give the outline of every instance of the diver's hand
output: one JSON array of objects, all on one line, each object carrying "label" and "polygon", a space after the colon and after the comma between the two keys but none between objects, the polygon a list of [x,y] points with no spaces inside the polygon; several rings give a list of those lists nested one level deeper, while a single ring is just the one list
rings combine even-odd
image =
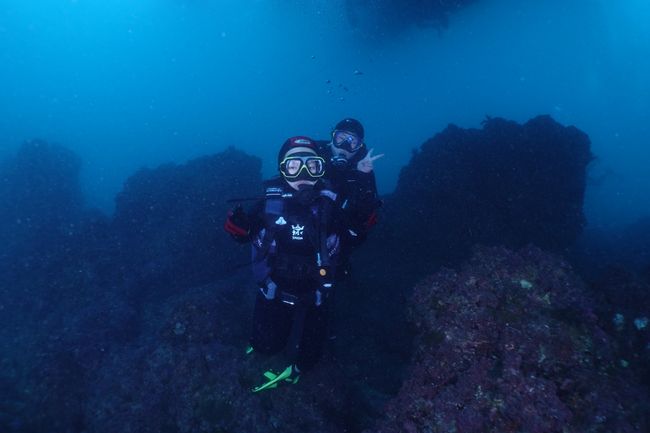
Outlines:
[{"label": "diver's hand", "polygon": [[373,166],[374,161],[384,156],[384,154],[380,154],[373,157],[372,154],[375,149],[370,149],[367,155],[357,163],[357,169],[364,173],[369,173],[373,171],[374,165]]},{"label": "diver's hand", "polygon": [[250,236],[250,223],[246,214],[240,205],[233,210],[228,212],[224,226],[225,231],[229,233],[233,238],[239,242],[244,242],[249,240]]}]

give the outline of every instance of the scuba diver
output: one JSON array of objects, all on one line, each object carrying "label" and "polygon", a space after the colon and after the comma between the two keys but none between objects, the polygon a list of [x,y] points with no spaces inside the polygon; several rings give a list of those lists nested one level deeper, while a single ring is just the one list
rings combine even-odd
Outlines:
[{"label": "scuba diver", "polygon": [[349,256],[353,248],[357,247],[365,241],[368,233],[377,221],[377,211],[381,204],[377,196],[377,189],[373,166],[374,161],[384,156],[383,154],[372,156],[373,149],[368,150],[364,141],[364,128],[358,120],[351,118],[345,118],[336,124],[331,133],[331,141],[318,141],[319,153],[326,161],[327,178],[331,183],[333,191],[337,194],[336,206],[342,219],[340,225],[345,228],[342,232],[339,274],[341,278],[350,273]]},{"label": "scuba diver", "polygon": [[318,155],[316,143],[310,138],[300,136],[287,139],[279,150],[278,161],[280,176],[265,182],[265,195],[247,213],[239,206],[229,212],[224,228],[239,243],[252,242],[253,274],[259,290],[255,302],[252,334],[247,354],[253,351],[271,355],[285,350],[289,365],[281,372],[264,372],[266,382],[254,388],[253,393],[273,388],[283,383],[296,384],[301,373],[313,367],[320,357],[327,334],[328,296],[332,289],[339,246],[334,203],[336,196],[324,178],[326,164],[324,159]]}]

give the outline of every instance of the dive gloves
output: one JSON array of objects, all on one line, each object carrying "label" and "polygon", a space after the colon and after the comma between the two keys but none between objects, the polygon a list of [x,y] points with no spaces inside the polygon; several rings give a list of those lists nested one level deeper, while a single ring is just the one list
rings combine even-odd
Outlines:
[{"label": "dive gloves", "polygon": [[250,241],[250,222],[248,216],[240,205],[234,208],[235,209],[228,212],[224,228],[236,241],[242,243]]}]

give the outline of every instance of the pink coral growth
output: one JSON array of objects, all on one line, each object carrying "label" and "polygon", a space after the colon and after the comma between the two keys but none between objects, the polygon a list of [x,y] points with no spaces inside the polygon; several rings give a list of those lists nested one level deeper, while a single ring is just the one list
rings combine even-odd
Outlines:
[{"label": "pink coral growth", "polygon": [[445,269],[415,287],[410,304],[410,316],[418,331],[411,375],[396,398],[388,406],[386,416],[375,430],[384,433],[403,432],[561,432],[612,431],[624,432],[647,431],[648,396],[618,365],[612,347],[614,343],[598,326],[593,302],[587,295],[582,283],[565,262],[534,247],[527,247],[516,253],[503,248],[478,247],[469,263],[459,271]]}]

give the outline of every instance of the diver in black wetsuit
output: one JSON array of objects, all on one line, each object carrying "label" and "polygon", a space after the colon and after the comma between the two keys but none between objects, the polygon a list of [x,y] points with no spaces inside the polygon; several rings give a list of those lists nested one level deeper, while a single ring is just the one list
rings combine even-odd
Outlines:
[{"label": "diver in black wetsuit", "polygon": [[358,120],[350,118],[346,118],[337,123],[332,132],[330,141],[318,141],[319,153],[326,161],[326,178],[331,182],[332,188],[337,195],[337,199],[335,205],[340,211],[342,231],[339,276],[342,277],[350,272],[350,268],[348,260],[352,249],[362,244],[365,240],[368,233],[377,221],[377,211],[381,204],[378,198],[373,163],[376,159],[381,158],[384,154],[373,156],[372,151],[367,149],[364,140],[364,128]]},{"label": "diver in black wetsuit", "polygon": [[327,333],[327,318],[328,296],[332,289],[340,243],[337,222],[336,196],[323,177],[326,165],[324,159],[318,155],[316,143],[307,137],[292,137],[284,143],[279,153],[278,162],[281,176],[266,182],[264,197],[247,213],[240,206],[229,214],[224,227],[238,242],[252,242],[254,276],[259,289],[254,310],[253,327],[249,350],[273,355],[285,348],[289,365],[281,372],[266,371],[266,382],[252,390],[256,392],[272,388],[282,383],[296,383],[301,372],[309,369],[319,360]]}]

